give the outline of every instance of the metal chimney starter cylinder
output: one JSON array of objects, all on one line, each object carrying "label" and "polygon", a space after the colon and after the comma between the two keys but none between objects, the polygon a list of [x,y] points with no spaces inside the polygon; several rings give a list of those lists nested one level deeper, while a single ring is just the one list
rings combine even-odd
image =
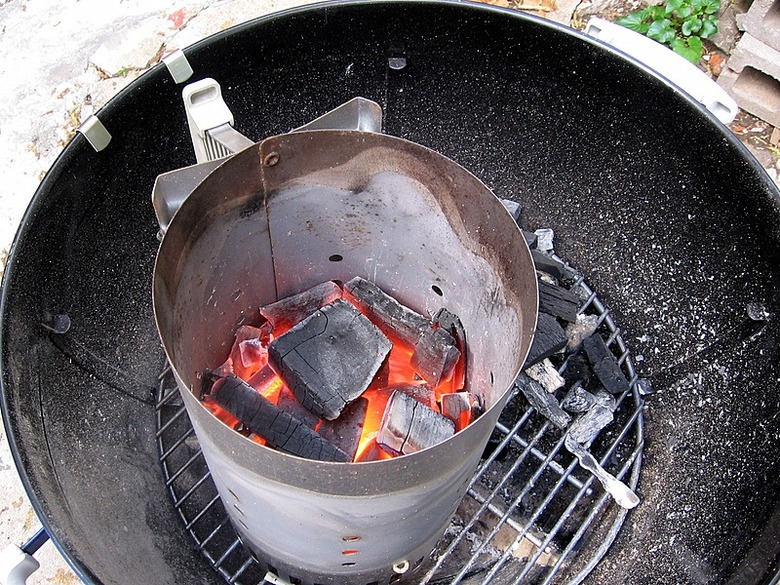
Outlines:
[{"label": "metal chimney starter cylinder", "polygon": [[[478,179],[446,157],[419,145],[375,132],[315,130],[270,137],[228,158],[195,188],[170,221],[161,245],[154,273],[154,309],[162,341],[214,481],[232,521],[244,544],[280,577],[298,583],[364,585],[409,579],[443,534],[464,493],[530,345],[536,320],[537,302],[536,278],[530,254],[517,226],[496,197]],[[200,402],[203,370],[224,363],[238,325],[257,323],[259,307],[331,280],[346,282],[357,275],[371,281],[405,305],[427,316],[444,307],[460,317],[467,335],[466,389],[478,396],[485,412],[474,423],[444,442],[410,455],[367,463],[332,463],[299,458],[256,444],[216,419]]]}]

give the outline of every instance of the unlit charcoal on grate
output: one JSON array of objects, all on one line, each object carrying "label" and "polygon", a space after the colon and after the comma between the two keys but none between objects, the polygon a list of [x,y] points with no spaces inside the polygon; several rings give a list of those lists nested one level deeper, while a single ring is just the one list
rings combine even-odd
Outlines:
[{"label": "unlit charcoal on grate", "polygon": [[554,247],[554,233],[553,229],[549,228],[541,228],[534,231],[534,233],[538,238],[538,243],[537,248],[544,252],[552,251]]},{"label": "unlit charcoal on grate", "polygon": [[582,387],[581,383],[578,381],[569,389],[561,403],[562,408],[571,413],[576,414],[585,413],[597,403],[596,397]]},{"label": "unlit charcoal on grate", "polygon": [[562,282],[571,279],[572,275],[562,262],[558,261],[544,253],[538,250],[532,250],[532,257],[536,270],[544,272],[555,278],[558,282]]},{"label": "unlit charcoal on grate", "polygon": [[396,391],[391,396],[384,413],[376,441],[384,448],[394,453],[410,454],[435,445],[454,435],[455,427],[454,422],[402,392]]},{"label": "unlit charcoal on grate", "polygon": [[597,403],[613,412],[616,410],[617,402],[614,395],[609,394],[603,389],[598,389],[594,394]]},{"label": "unlit charcoal on grate", "polygon": [[367,389],[392,347],[385,335],[350,303],[342,299],[338,299],[322,308],[270,343],[269,348],[269,357],[274,367],[301,403],[317,415],[328,420],[336,419],[343,409]]},{"label": "unlit charcoal on grate", "polygon": [[538,315],[536,328],[533,341],[524,365],[523,369],[533,365],[563,350],[567,346],[568,339],[563,329],[554,316],[540,312]]},{"label": "unlit charcoal on grate", "polygon": [[530,250],[536,249],[538,242],[538,238],[536,234],[525,230],[521,230],[524,239]]},{"label": "unlit charcoal on grate", "polygon": [[568,434],[578,443],[582,445],[587,445],[596,438],[600,431],[612,422],[613,418],[613,413],[609,408],[597,403],[595,403],[590,409],[573,421],[568,430]]},{"label": "unlit charcoal on grate", "polygon": [[253,432],[267,440],[273,446],[288,453],[302,457],[326,461],[343,462],[351,461],[348,455],[289,414],[281,410],[266,399],[240,378],[233,376],[216,380],[211,389],[211,397],[216,403],[242,422]]},{"label": "unlit charcoal on grate", "polygon": [[563,429],[567,427],[571,421],[571,416],[564,411],[556,398],[550,394],[537,382],[526,375],[521,373],[516,380],[516,384],[532,406],[543,416],[549,420],[558,428]]},{"label": "unlit charcoal on grate", "polygon": [[342,296],[342,290],[335,282],[328,281],[295,295],[290,296],[261,308],[260,313],[268,322],[271,327],[287,329],[292,327],[311,315],[319,309],[331,303]]},{"label": "unlit charcoal on grate", "polygon": [[616,357],[609,349],[601,336],[597,333],[584,340],[583,346],[594,371],[599,380],[607,391],[613,394],[621,394],[629,389],[629,385],[621,369]]},{"label": "unlit charcoal on grate", "polygon": [[539,310],[550,314],[570,322],[575,322],[579,304],[579,300],[576,294],[564,288],[545,282],[541,278],[538,282],[539,290]]},{"label": "unlit charcoal on grate", "polygon": [[567,366],[562,373],[567,385],[571,386],[576,383],[581,383],[583,387],[589,387],[593,375],[592,370],[586,356],[582,352],[569,355],[566,360]]},{"label": "unlit charcoal on grate", "polygon": [[318,430],[318,434],[344,452],[349,456],[350,461],[354,460],[359,444],[363,426],[366,417],[368,406],[368,400],[360,397],[347,406],[338,418],[332,421],[324,420]]},{"label": "unlit charcoal on grate", "polygon": [[510,214],[516,223],[519,221],[521,216],[523,207],[522,203],[508,199],[501,199],[501,202],[504,207]]},{"label": "unlit charcoal on grate", "polygon": [[593,315],[578,314],[574,323],[569,323],[566,328],[565,333],[568,340],[566,347],[567,352],[573,352],[580,349],[584,340],[594,334],[599,324],[599,320],[597,316]]},{"label": "unlit charcoal on grate", "polygon": [[593,407],[574,421],[567,431],[564,442],[566,449],[576,457],[581,467],[594,475],[604,488],[615,500],[619,505],[627,509],[631,509],[637,506],[640,501],[638,497],[627,485],[605,470],[586,447],[599,433],[605,427],[613,421],[612,409],[597,402]]}]

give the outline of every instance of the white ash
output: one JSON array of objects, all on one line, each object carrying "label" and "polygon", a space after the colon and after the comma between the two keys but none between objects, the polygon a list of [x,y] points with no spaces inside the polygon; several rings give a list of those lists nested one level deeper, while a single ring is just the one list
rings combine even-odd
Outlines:
[{"label": "white ash", "polygon": [[747,304],[746,310],[748,315],[751,320],[758,321],[768,321],[774,316],[763,304],[751,302]]},{"label": "white ash", "polygon": [[535,380],[549,393],[552,394],[558,389],[565,385],[565,381],[549,359],[544,360],[531,366],[525,370],[526,375]]},{"label": "white ash", "polygon": [[594,315],[589,315],[581,314],[577,315],[576,322],[567,324],[565,331],[568,339],[569,340],[566,347],[566,352],[575,352],[582,346],[583,340],[591,336],[597,329],[599,322],[598,316]]},{"label": "white ash", "polygon": [[542,252],[549,252],[553,250],[554,232],[551,228],[539,228],[534,233],[537,237],[537,249]]},{"label": "white ash", "polygon": [[616,411],[617,403],[615,397],[611,394],[602,389],[594,393],[595,398],[597,403],[598,404],[608,409],[612,412]]}]

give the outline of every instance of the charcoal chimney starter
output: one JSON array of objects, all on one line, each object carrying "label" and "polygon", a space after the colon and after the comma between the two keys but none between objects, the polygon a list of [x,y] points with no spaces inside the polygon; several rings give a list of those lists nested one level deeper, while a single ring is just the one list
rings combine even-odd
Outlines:
[{"label": "charcoal chimney starter", "polygon": [[[414,568],[429,554],[445,530],[467,486],[529,348],[536,322],[537,286],[531,255],[515,223],[489,189],[470,173],[442,155],[414,143],[379,133],[342,130],[313,130],[270,137],[226,159],[192,191],[171,220],[161,244],[154,272],[154,309],[160,335],[208,466],[226,509],[243,542],[263,564],[283,579],[306,584],[368,585],[413,579]],[[258,323],[258,308],[330,280],[346,282],[356,276],[367,279],[410,308],[430,317],[443,307],[461,318],[466,334],[466,389],[478,397],[484,412],[475,422],[436,446],[388,460],[359,463],[333,463],[300,458],[254,443],[215,418],[201,403],[204,371],[224,363],[238,326]]]}]

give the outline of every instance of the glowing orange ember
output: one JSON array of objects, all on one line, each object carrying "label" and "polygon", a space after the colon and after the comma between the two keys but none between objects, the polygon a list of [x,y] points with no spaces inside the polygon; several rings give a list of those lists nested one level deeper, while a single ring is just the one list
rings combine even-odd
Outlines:
[{"label": "glowing orange ember", "polygon": [[[465,381],[465,357],[461,355],[449,377],[443,380],[433,389],[421,378],[412,365],[414,348],[400,340],[396,334],[380,324],[375,323],[393,344],[381,373],[361,396],[369,402],[354,461],[361,462],[389,459],[395,456],[379,446],[376,440],[384,412],[391,395],[398,389],[430,407],[441,414],[440,401],[443,394],[462,392]],[[291,328],[294,324],[280,318],[279,327],[267,320],[258,328],[244,325],[239,328],[227,361],[216,372],[223,374],[234,374],[244,380],[272,404],[276,405],[285,383],[268,362],[268,344]],[[203,403],[216,417],[231,428],[238,430],[243,426],[239,420],[206,396]],[[471,422],[470,414],[461,414],[455,422],[459,430]],[[266,444],[264,439],[253,433],[248,438],[261,444]],[[343,294],[343,298],[351,302],[360,310],[360,306],[349,298],[350,294]],[[325,421],[320,420],[314,430],[318,430]],[[324,300],[325,304],[335,300],[330,297]],[[370,320],[372,315],[362,311]]]}]

